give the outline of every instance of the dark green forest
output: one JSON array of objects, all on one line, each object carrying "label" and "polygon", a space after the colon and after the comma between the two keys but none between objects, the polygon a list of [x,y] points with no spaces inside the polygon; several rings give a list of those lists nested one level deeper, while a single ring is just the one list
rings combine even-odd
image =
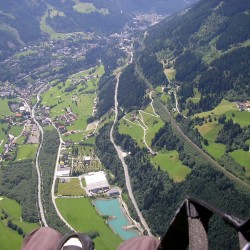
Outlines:
[{"label": "dark green forest", "polygon": [[54,206],[52,202],[51,191],[53,180],[59,144],[59,137],[58,132],[54,129],[50,130],[45,130],[44,135],[44,139],[39,157],[39,161],[41,174],[43,178],[42,179],[42,196],[44,201],[43,204],[44,207],[46,220],[49,226],[61,232],[66,233],[68,229],[58,216],[55,210]]},{"label": "dark green forest", "polygon": [[[126,162],[128,165],[133,191],[140,209],[141,209],[153,232],[163,236],[178,207],[185,198],[190,197],[199,198],[219,207],[223,210],[243,218],[247,218],[249,206],[249,197],[232,182],[220,172],[215,170],[205,161],[197,155],[179,138],[177,145],[175,147],[173,142],[177,139],[169,124],[166,124],[163,130],[158,133],[154,140],[156,145],[160,141],[163,143],[156,146],[180,150],[180,157],[186,165],[192,168],[191,172],[186,179],[186,180],[180,183],[174,183],[167,174],[151,165],[147,150],[141,150],[129,136],[116,134],[116,139],[120,146],[126,151],[132,154],[126,157]],[[101,130],[96,141],[97,153],[107,169],[111,170],[120,186],[124,188],[124,179],[120,177],[122,170],[120,162],[116,160],[115,154],[115,150],[109,140],[109,132],[110,126],[108,125]],[[227,236],[230,231],[224,224],[220,224],[215,218],[215,221],[211,221],[210,229],[210,243],[211,249],[221,249],[222,246],[226,249],[234,249],[237,235],[235,235],[229,239]],[[214,236],[220,229],[220,235]]]},{"label": "dark green forest", "polygon": [[30,222],[39,222],[38,216],[37,205],[37,174],[34,162],[31,160],[23,160],[16,162],[12,162],[7,165],[2,165],[0,171],[1,175],[0,184],[0,195],[16,200],[20,204],[22,208],[22,217],[25,221]]}]

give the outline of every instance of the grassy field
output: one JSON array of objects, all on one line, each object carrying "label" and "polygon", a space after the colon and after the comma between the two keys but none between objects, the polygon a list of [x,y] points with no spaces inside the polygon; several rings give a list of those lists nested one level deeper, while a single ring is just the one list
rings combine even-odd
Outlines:
[{"label": "grassy field", "polygon": [[25,145],[20,145],[18,146],[18,150],[17,154],[16,161],[28,159],[33,159],[35,158],[38,147],[38,144],[23,144]]},{"label": "grassy field", "polygon": [[58,198],[60,199],[56,199],[56,204],[62,215],[71,226],[76,230],[80,232],[86,232],[84,233],[93,232],[97,232],[101,235],[94,239],[96,249],[101,250],[115,250],[122,241],[117,235],[115,235],[105,222],[105,220],[99,215],[97,213],[95,209],[88,198],[70,199]]},{"label": "grassy field", "polygon": [[23,126],[12,126],[8,133],[14,135],[16,137],[20,135],[23,129]]},{"label": "grassy field", "polygon": [[203,144],[202,144],[204,149],[212,156],[217,159],[219,159],[225,152],[226,147],[225,145],[220,143],[216,143],[212,141],[209,141],[209,145],[207,146]]},{"label": "grassy field", "polygon": [[[21,207],[16,201],[9,199],[5,197],[0,197],[0,216],[2,213],[2,209],[4,209],[10,217],[7,219],[11,219],[14,224],[16,224],[23,229],[25,233],[28,233],[39,227],[38,224],[34,223],[29,223],[22,221],[21,220]],[[18,250],[22,247],[21,246],[23,239],[18,233],[12,230],[7,227],[7,220],[0,220],[0,249],[3,250],[10,250],[8,249]]]},{"label": "grassy field", "polygon": [[[67,36],[66,35],[62,33],[58,33],[53,30],[46,22],[46,19],[49,17],[49,9],[48,9],[47,9],[42,17],[40,21],[40,27],[41,31],[49,35],[51,39],[63,39]],[[52,11],[54,10],[52,9],[50,9]]]},{"label": "grassy field", "polygon": [[161,95],[161,99],[165,105],[166,103],[167,105],[167,103],[171,98],[168,94],[164,93]]},{"label": "grassy field", "polygon": [[194,103],[198,103],[200,100],[201,95],[198,90],[198,88],[194,88],[194,97],[189,98],[188,97],[187,102],[190,100]]},{"label": "grassy field", "polygon": [[250,176],[250,152],[241,150],[236,150],[230,153],[230,154],[235,160],[237,162],[241,165],[245,167],[246,172],[247,176]]},{"label": "grassy field", "polygon": [[140,147],[144,147],[144,144],[142,140],[143,136],[143,129],[139,126],[131,123],[121,118],[119,128],[119,133],[124,134],[130,135],[138,144]]},{"label": "grassy field", "polygon": [[145,113],[142,113],[143,119],[145,124],[147,125],[148,129],[146,135],[146,141],[148,145],[151,145],[151,142],[155,135],[164,124],[162,120],[158,117],[154,117]]},{"label": "grassy field", "polygon": [[80,180],[77,178],[72,178],[71,177],[70,182],[63,183],[59,182],[58,187],[58,191],[57,195],[75,196],[81,196],[86,194],[85,190],[82,189],[80,185]]},{"label": "grassy field", "polygon": [[225,152],[225,150],[226,146],[220,143],[215,143],[215,141],[218,135],[220,129],[222,129],[223,125],[219,124],[218,123],[213,121],[214,122],[209,122],[205,123],[201,126],[196,126],[196,127],[202,136],[204,138],[208,140],[208,144],[210,144],[207,146],[203,144],[203,146],[208,153],[217,159],[221,157]]},{"label": "grassy field", "polygon": [[160,168],[168,173],[170,177],[171,178],[176,182],[180,182],[184,180],[186,177],[191,171],[192,170],[182,164],[182,163],[179,159],[179,155],[177,151],[170,151],[166,152],[159,152],[153,159],[152,157],[152,161],[156,167],[159,166],[160,166]]},{"label": "grassy field", "polygon": [[[238,123],[242,126],[245,126],[250,125],[250,112],[246,111],[239,111],[236,104],[232,102],[230,102],[226,100],[222,100],[222,102],[214,109],[210,111],[204,112],[197,114],[193,115],[196,117],[203,117],[208,118],[209,114],[212,118],[217,117],[217,118],[223,114],[224,114],[227,116],[227,120],[228,119],[232,118],[234,122]],[[233,112],[235,116],[234,117],[232,116]]]},{"label": "grassy field", "polygon": [[109,13],[108,9],[103,9],[105,8],[99,9],[97,9],[94,5],[93,3],[83,3],[78,0],[74,0],[75,4],[73,7],[76,11],[81,13],[88,14],[93,12],[97,12],[103,15],[108,15]]},{"label": "grassy field", "polygon": [[171,69],[165,69],[164,71],[165,75],[170,79],[168,80],[174,80],[176,75],[176,70],[173,68],[169,68]]},{"label": "grassy field", "polygon": [[5,116],[13,114],[12,113],[9,108],[8,103],[9,100],[5,98],[3,100],[1,97],[0,101],[1,113],[0,117],[1,119]]}]

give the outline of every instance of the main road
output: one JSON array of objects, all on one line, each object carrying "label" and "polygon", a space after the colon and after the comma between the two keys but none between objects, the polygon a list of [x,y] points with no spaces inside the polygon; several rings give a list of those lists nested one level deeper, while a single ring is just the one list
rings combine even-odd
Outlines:
[{"label": "main road", "polygon": [[118,97],[117,99],[119,85],[119,81],[121,73],[122,72],[118,72],[116,76],[115,96],[114,98],[115,106],[115,118],[112,126],[110,132],[110,139],[116,150],[120,160],[123,166],[124,170],[125,178],[126,182],[126,186],[128,191],[129,196],[136,210],[136,211],[141,223],[147,232],[148,235],[152,236],[148,225],[141,212],[138,207],[137,203],[134,197],[131,185],[130,178],[127,165],[124,159],[123,153],[122,152],[118,145],[115,143],[113,135],[114,128],[118,118]]},{"label": "main road", "polygon": [[41,135],[40,145],[39,146],[36,156],[36,167],[38,179],[38,204],[40,216],[41,223],[46,227],[48,227],[47,221],[46,220],[42,202],[42,179],[40,171],[39,162],[39,157],[43,142],[43,129],[38,122],[35,117],[35,111],[36,107],[40,101],[40,94],[42,90],[40,90],[37,95],[37,101],[35,105],[31,109],[29,105],[25,99],[22,99],[25,103],[29,110],[31,114],[31,117],[38,127],[40,131]]}]

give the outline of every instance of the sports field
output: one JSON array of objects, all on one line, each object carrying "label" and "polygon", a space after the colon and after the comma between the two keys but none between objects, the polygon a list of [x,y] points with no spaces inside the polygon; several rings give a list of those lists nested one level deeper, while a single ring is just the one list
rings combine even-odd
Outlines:
[{"label": "sports field", "polygon": [[176,182],[180,182],[184,180],[186,177],[191,171],[191,169],[184,165],[182,163],[179,159],[179,155],[177,151],[173,150],[174,151],[170,151],[162,152],[158,153],[157,156],[153,157],[152,160],[152,161],[156,167],[160,166],[160,168],[168,173],[170,177],[171,178]]},{"label": "sports field", "polygon": [[57,198],[56,201],[57,206],[60,211],[62,215],[71,226],[76,230],[80,232],[86,232],[84,233],[93,232],[98,232],[100,236],[99,236],[94,239],[96,250],[115,250],[122,241],[117,235],[113,233],[113,232],[105,222],[105,220],[102,216],[98,215],[94,207],[91,203],[91,200],[87,198],[73,198],[69,199],[63,198]]}]

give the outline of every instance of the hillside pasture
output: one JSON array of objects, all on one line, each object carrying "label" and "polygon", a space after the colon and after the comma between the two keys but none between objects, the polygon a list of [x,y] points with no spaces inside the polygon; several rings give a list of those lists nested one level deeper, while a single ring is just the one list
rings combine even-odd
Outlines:
[{"label": "hillside pasture", "polygon": [[80,12],[78,13],[89,14],[93,12],[97,12],[103,15],[108,15],[109,13],[108,9],[100,8],[102,9],[97,9],[94,5],[93,3],[85,3],[81,2],[78,0],[74,0],[75,4],[73,7],[75,11]]},{"label": "hillside pasture", "polygon": [[126,134],[130,136],[136,141],[140,148],[141,146],[141,149],[144,145],[143,140],[142,142],[143,136],[143,129],[138,125],[136,125],[127,121],[123,119],[121,119],[119,123],[119,130],[118,130],[120,134]]},{"label": "hillside pasture", "polygon": [[234,159],[237,162],[241,165],[245,167],[246,172],[247,176],[250,176],[250,153],[249,151],[245,151],[240,149],[241,150],[236,150],[230,153],[230,154]]},{"label": "hillside pasture", "polygon": [[57,198],[56,203],[58,208],[65,220],[77,231],[86,233],[91,232],[98,232],[100,236],[96,237],[94,240],[96,249],[101,250],[115,250],[122,241],[109,227],[105,222],[104,218],[98,214],[94,207],[91,203],[91,200],[87,198],[69,199],[61,198]]},{"label": "hillside pasture", "polygon": [[214,117],[218,117],[217,118],[224,114],[226,115],[227,119],[228,119],[232,118],[234,122],[238,123],[242,126],[245,126],[250,125],[250,112],[246,111],[239,111],[239,109],[237,107],[236,103],[227,101],[228,100],[222,100],[220,104],[214,109],[210,111],[199,113],[194,115],[194,117],[198,117],[202,118],[202,117],[206,118],[210,115],[213,120]]},{"label": "hillside pasture", "polygon": [[203,144],[203,148],[211,155],[217,159],[221,157],[225,152],[225,150],[226,146],[220,143],[215,143],[215,141],[217,137],[220,130],[222,129],[223,125],[219,124],[216,122],[208,122],[206,123],[205,123],[201,126],[196,126],[196,127],[203,138],[208,140],[208,146],[207,146]]},{"label": "hillside pasture", "polygon": [[157,167],[159,166],[161,170],[166,171],[172,179],[176,182],[180,182],[184,180],[185,180],[186,176],[191,172],[191,169],[184,165],[182,163],[179,159],[179,155],[177,151],[173,150],[173,151],[160,152],[154,157],[152,159],[153,164]]},{"label": "hillside pasture", "polygon": [[141,112],[144,122],[148,128],[147,132],[146,133],[146,141],[148,145],[151,145],[152,140],[155,136],[155,135],[164,124],[160,117],[155,117],[148,114]]},{"label": "hillside pasture", "polygon": [[21,249],[21,246],[23,241],[23,237],[16,232],[11,229],[7,227],[7,219],[11,219],[13,223],[21,227],[26,234],[29,233],[40,226],[36,223],[29,223],[22,221],[21,216],[21,206],[14,200],[4,197],[0,197],[0,214],[2,217],[2,209],[8,214],[8,218],[3,220],[0,220],[0,246],[1,250],[8,250],[10,249],[17,250]]}]

